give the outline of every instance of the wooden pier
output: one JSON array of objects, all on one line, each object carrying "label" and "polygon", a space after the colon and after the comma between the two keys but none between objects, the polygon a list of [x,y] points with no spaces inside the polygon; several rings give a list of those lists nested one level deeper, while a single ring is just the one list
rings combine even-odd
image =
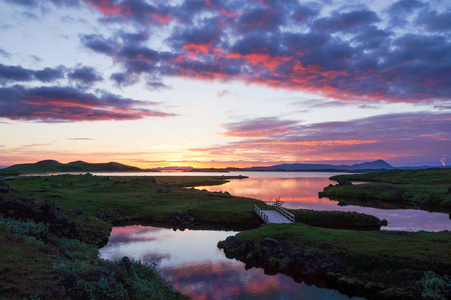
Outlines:
[{"label": "wooden pier", "polygon": [[266,223],[284,224],[285,223],[294,223],[295,221],[295,216],[283,208],[279,206],[273,206],[277,209],[273,210],[264,210],[260,209],[254,202],[254,210],[259,217]]}]

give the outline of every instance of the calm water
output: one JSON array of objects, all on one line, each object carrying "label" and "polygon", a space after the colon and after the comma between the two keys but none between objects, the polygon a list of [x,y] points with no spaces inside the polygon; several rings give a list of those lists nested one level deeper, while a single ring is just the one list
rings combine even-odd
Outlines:
[{"label": "calm water", "polygon": [[[227,259],[221,250],[216,247],[218,241],[223,240],[227,237],[236,234],[236,232],[212,231],[175,231],[163,228],[139,226],[114,227],[113,229],[108,244],[100,250],[101,257],[110,260],[119,260],[124,256],[149,264],[156,263],[161,275],[179,291],[193,299],[318,299],[352,299],[347,296],[336,291],[296,282],[291,278],[282,274],[273,275],[265,275],[263,269],[254,269],[245,270],[245,265],[241,262],[235,260]],[[353,299],[362,299],[354,297]]]},{"label": "calm water", "polygon": [[246,172],[240,171],[227,173],[211,172],[149,172],[99,173],[93,173],[94,175],[103,176],[213,176],[234,176],[241,175],[248,176],[248,179],[234,179],[223,185],[217,186],[197,187],[201,189],[206,189],[210,191],[227,191],[234,195],[254,198],[269,202],[279,198],[285,202],[284,207],[296,209],[300,208],[318,210],[352,211],[369,214],[388,221],[388,226],[381,229],[386,230],[419,231],[436,231],[451,230],[451,220],[449,214],[439,213],[430,213],[425,211],[410,209],[381,209],[352,205],[340,206],[337,201],[332,201],[326,198],[318,199],[318,193],[326,186],[337,183],[328,179],[331,176],[345,173],[329,172]]},{"label": "calm water", "polygon": [[[150,264],[155,263],[163,277],[174,285],[176,289],[194,299],[351,299],[336,291],[296,282],[291,278],[282,274],[266,275],[262,269],[254,269],[246,270],[243,262],[227,259],[221,250],[216,247],[218,241],[223,240],[236,232],[186,230],[182,232],[164,228],[136,226],[113,228],[108,244],[100,250],[101,257],[110,260],[118,260],[125,256]],[[374,215],[389,222],[387,229],[416,231],[423,230],[437,231],[442,230],[451,230],[451,221],[447,214],[431,213],[417,210],[379,209],[355,206],[338,206],[338,202],[318,198],[318,192],[331,183],[328,178],[336,173],[239,172],[235,173],[181,173],[185,175],[196,176],[246,175],[249,179],[233,180],[221,186],[198,187],[214,191],[227,191],[234,195],[260,199],[268,202],[280,197],[285,202],[284,206],[288,208],[300,208],[322,210],[356,211]],[[182,174],[173,172],[163,172],[159,173],[123,173],[128,176],[176,176]],[[107,173],[94,175],[113,175]]]},{"label": "calm water", "polygon": [[440,213],[432,213],[420,210],[408,209],[382,209],[350,205],[344,206],[339,206],[337,201],[332,201],[326,198],[319,199],[318,192],[330,184],[337,184],[327,178],[337,173],[311,173],[307,172],[303,173],[286,173],[282,172],[278,173],[256,173],[264,176],[238,180],[232,180],[228,183],[219,186],[199,187],[201,189],[206,189],[210,191],[227,191],[234,195],[249,197],[258,199],[269,202],[281,197],[285,208],[323,210],[352,211],[369,214],[388,221],[388,226],[381,228],[387,230],[418,231],[422,230],[429,231],[436,231],[451,230],[451,221],[448,214]]}]

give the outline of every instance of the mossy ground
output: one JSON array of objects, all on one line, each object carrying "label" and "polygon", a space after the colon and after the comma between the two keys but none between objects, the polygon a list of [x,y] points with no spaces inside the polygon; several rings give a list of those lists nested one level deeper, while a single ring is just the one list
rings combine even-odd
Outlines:
[{"label": "mossy ground", "polygon": [[169,221],[171,214],[175,211],[188,211],[196,218],[196,222],[221,222],[258,224],[258,220],[253,214],[252,199],[184,188],[186,187],[212,185],[225,183],[227,177],[222,178],[190,176],[182,177],[169,176],[157,177],[155,183],[145,177],[113,177],[82,175],[57,175],[59,176],[21,177],[7,183],[12,187],[22,191],[20,196],[31,197],[50,201],[71,211],[82,211],[84,215],[72,217],[89,223],[93,220],[86,220],[86,216],[93,216],[110,221],[142,220],[153,221]]},{"label": "mossy ground", "polygon": [[[205,191],[200,191],[187,187],[223,184],[228,177],[200,177],[196,176],[174,177],[155,177],[156,181],[143,177],[115,177],[84,175],[59,175],[55,176],[22,177],[6,182],[13,188],[19,190],[21,194],[10,192],[2,196],[5,200],[17,197],[31,197],[44,201],[50,201],[64,208],[71,221],[75,223],[80,231],[85,242],[92,245],[104,244],[113,223],[123,224],[127,222],[168,222],[173,211],[186,211],[198,222],[220,226],[246,224],[256,225],[259,221],[253,212],[253,199],[232,196],[227,193],[212,193]],[[243,232],[239,236],[254,239],[272,237],[296,247],[309,248],[316,251],[337,255],[347,263],[354,272],[377,281],[395,280],[398,268],[419,271],[428,270],[443,274],[451,268],[450,259],[451,240],[450,233],[422,233],[374,232],[317,228],[298,224],[290,225],[266,225],[259,229]],[[38,243],[30,248],[28,238],[5,232],[0,225],[1,251],[2,251],[0,277],[2,281],[1,292],[6,291],[14,298],[27,292],[26,288],[35,288],[36,294],[48,295],[52,288],[52,279],[58,275],[54,268],[47,267],[62,259],[59,246]],[[302,220],[313,225],[328,227],[331,223],[340,224],[371,224],[378,221],[367,215],[356,214],[303,211],[291,211],[296,214],[297,221]],[[33,282],[25,283],[28,278],[37,278]],[[265,203],[256,201],[257,205],[264,208]],[[82,265],[88,264],[89,258],[84,258]],[[106,286],[98,287],[108,289],[111,283],[105,282]],[[96,268],[104,267],[102,263],[98,263]],[[86,274],[92,273],[91,267],[87,266],[89,270]],[[35,283],[43,281],[36,287]]]},{"label": "mossy ground", "polygon": [[[319,252],[337,257],[346,265],[347,269],[346,273],[334,273],[328,274],[328,281],[336,284],[336,288],[354,295],[360,293],[371,298],[369,293],[371,284],[378,288],[378,297],[393,299],[411,299],[419,296],[426,290],[419,283],[426,274],[432,272],[437,275],[437,280],[443,281],[444,286],[451,286],[449,278],[451,267],[451,232],[419,232],[365,231],[326,229],[297,224],[267,224],[259,228],[239,233],[236,237],[241,240],[250,239],[256,241],[269,237],[285,243],[296,249]],[[438,297],[433,299],[447,299]],[[451,290],[444,293],[451,293]],[[442,278],[446,278],[447,282]]]},{"label": "mossy ground", "polygon": [[[405,170],[394,170],[378,172],[371,172],[362,174],[342,175],[334,176],[330,178],[331,180],[344,181],[356,181],[371,182],[366,184],[352,185],[337,185],[324,188],[322,195],[332,199],[348,201],[346,199],[359,199],[363,200],[365,206],[371,206],[372,199],[392,206],[406,207],[451,213],[451,169],[445,168],[443,169]],[[381,206],[379,203],[374,206]]]}]

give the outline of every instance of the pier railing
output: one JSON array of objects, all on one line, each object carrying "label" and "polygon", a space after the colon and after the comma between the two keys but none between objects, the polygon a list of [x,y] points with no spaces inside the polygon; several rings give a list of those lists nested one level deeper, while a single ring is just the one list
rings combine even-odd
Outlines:
[{"label": "pier railing", "polygon": [[292,222],[294,223],[295,222],[295,218],[294,214],[293,214],[289,212],[283,208],[279,206],[276,206],[276,210],[278,211]]},{"label": "pier railing", "polygon": [[268,223],[268,217],[255,203],[254,201],[254,210],[259,217],[266,223]]}]

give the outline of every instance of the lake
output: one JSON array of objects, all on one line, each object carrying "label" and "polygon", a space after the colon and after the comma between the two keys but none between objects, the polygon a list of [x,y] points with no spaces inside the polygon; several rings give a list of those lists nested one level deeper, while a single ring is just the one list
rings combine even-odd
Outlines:
[{"label": "lake", "polygon": [[102,258],[115,261],[120,259],[124,256],[149,264],[156,264],[161,275],[179,291],[193,299],[288,299],[331,299],[363,299],[356,297],[351,298],[334,290],[318,287],[309,283],[298,283],[284,274],[266,275],[263,270],[254,268],[246,270],[244,263],[236,260],[227,259],[222,251],[215,246],[219,241],[237,233],[232,231],[218,231],[196,230],[175,231],[165,228],[142,226],[113,227],[108,244],[99,251]]},{"label": "lake", "polygon": [[[172,283],[176,289],[194,299],[362,299],[357,297],[351,298],[336,291],[324,288],[319,282],[297,283],[291,278],[282,274],[268,275],[261,269],[246,269],[244,263],[226,258],[222,250],[215,247],[219,241],[236,234],[236,232],[197,230],[174,231],[170,229],[144,226],[113,227],[108,244],[100,250],[101,257],[110,260],[118,260],[125,256],[150,264],[156,264],[163,278]],[[337,201],[332,201],[326,198],[319,199],[317,193],[332,182],[328,178],[339,173],[309,172],[251,172],[205,173],[157,172],[159,173],[125,173],[121,176],[177,176],[181,175],[196,176],[219,176],[242,175],[251,177],[247,179],[234,179],[223,185],[197,188],[212,191],[228,191],[233,195],[250,197],[270,202],[280,197],[284,202],[284,207],[296,209],[301,208],[319,210],[355,211],[370,214],[389,221],[386,230],[403,230],[412,231],[427,230],[432,231],[451,230],[451,222],[449,215],[409,209],[380,209],[356,206],[339,206]],[[98,173],[97,175],[113,175],[110,173]]]},{"label": "lake", "polygon": [[451,220],[449,215],[444,213],[433,213],[420,210],[410,209],[383,209],[350,205],[342,206],[336,201],[318,197],[318,192],[330,184],[337,184],[327,178],[339,173],[307,172],[253,172],[250,174],[242,171],[240,174],[251,177],[247,179],[233,179],[228,183],[218,186],[197,187],[200,189],[206,189],[210,191],[227,191],[231,194],[259,199],[267,202],[274,201],[279,198],[284,202],[284,208],[301,209],[348,211],[353,211],[373,215],[381,219],[386,219],[389,225],[381,229],[386,230],[419,231],[436,231],[451,230]]}]

